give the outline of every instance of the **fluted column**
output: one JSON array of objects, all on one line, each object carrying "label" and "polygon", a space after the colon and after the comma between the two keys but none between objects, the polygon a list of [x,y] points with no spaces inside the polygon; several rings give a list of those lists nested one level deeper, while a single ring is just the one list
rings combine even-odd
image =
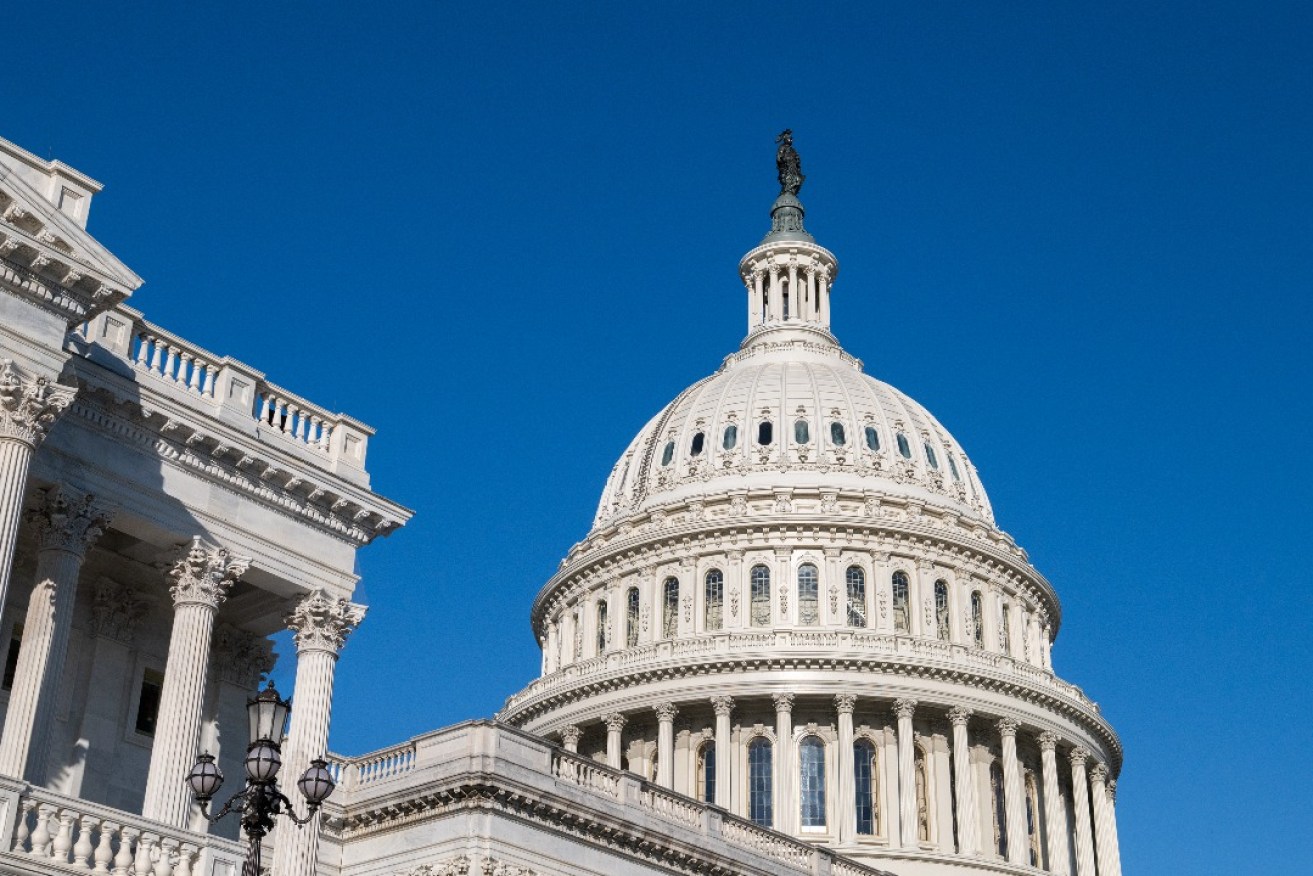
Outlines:
[{"label": "fluted column", "polygon": [[[288,772],[282,779],[283,787],[291,787],[313,758],[324,757],[327,753],[335,670],[338,655],[347,638],[365,616],[365,608],[344,599],[331,597],[322,590],[315,590],[303,598],[285,620],[297,649],[297,669],[292,697],[294,702],[286,742],[283,748],[283,761]],[[283,876],[313,876],[317,861],[320,825],[318,821],[299,829],[286,818],[276,822],[273,834],[274,853],[273,872]]]},{"label": "fluted column", "polygon": [[622,768],[622,732],[627,720],[623,714],[613,713],[606,716],[604,720],[607,730],[607,765],[616,769]]},{"label": "fluted column", "polygon": [[28,471],[32,455],[52,425],[71,403],[77,390],[54,383],[47,378],[30,372],[8,359],[0,359],[0,607],[5,604],[19,526],[26,494]]},{"label": "fluted column", "polygon": [[953,729],[953,747],[952,756],[956,793],[959,854],[980,854],[978,803],[975,775],[970,762],[969,720],[973,713],[972,709],[962,706],[950,708],[948,715]]},{"label": "fluted column", "polygon": [[1024,808],[1024,794],[1022,789],[1020,767],[1017,756],[1016,737],[1019,721],[1003,717],[997,724],[1000,736],[1003,766],[1006,817],[1008,836],[1007,852],[1009,862],[1016,864],[1028,864],[1028,850],[1026,822]]},{"label": "fluted column", "polygon": [[1100,876],[1120,876],[1114,853],[1111,822],[1107,792],[1108,768],[1102,764],[1097,764],[1089,772],[1093,813],[1093,820],[1098,870]]},{"label": "fluted column", "polygon": [[1074,804],[1077,876],[1095,876],[1095,865],[1094,850],[1091,832],[1091,816],[1089,804],[1089,792],[1086,773],[1086,762],[1089,756],[1089,751],[1082,747],[1076,747],[1068,754],[1072,772],[1072,789]]},{"label": "fluted column", "polygon": [[196,757],[214,618],[232,583],[249,567],[250,559],[232,556],[226,549],[205,546],[198,535],[186,555],[169,572],[175,612],[143,806],[143,816],[175,827],[188,828],[191,800],[185,780]]},{"label": "fluted column", "polygon": [[711,699],[715,716],[715,764],[716,768],[715,805],[728,809],[730,805],[734,759],[731,753],[731,715],[735,701],[729,696],[718,696]]},{"label": "fluted column", "polygon": [[673,723],[678,710],[672,702],[664,702],[654,708],[658,721],[658,741],[656,783],[666,788],[673,788],[674,731],[673,733]]},{"label": "fluted column", "polygon": [[1051,731],[1044,731],[1038,738],[1041,751],[1044,806],[1048,870],[1058,876],[1069,876],[1069,849],[1065,813],[1061,804],[1059,793],[1056,757],[1056,747],[1059,737]]},{"label": "fluted column", "polygon": [[856,830],[853,714],[857,697],[850,694],[838,694],[834,699],[838,720],[838,796],[839,839],[840,843],[851,842],[854,838]]},{"label": "fluted column", "polygon": [[776,710],[776,779],[775,784],[777,796],[775,809],[776,819],[776,829],[786,832],[794,832],[795,814],[797,807],[793,792],[794,783],[793,778],[792,711],[795,699],[794,694],[775,694],[773,700]]},{"label": "fluted column", "polygon": [[915,787],[914,743],[912,719],[917,703],[916,699],[904,698],[894,701],[894,712],[897,722],[900,832],[902,844],[905,848],[917,849],[917,807]]},{"label": "fluted column", "polygon": [[1116,779],[1109,781],[1106,790],[1109,833],[1114,871],[1119,876],[1121,872],[1119,837],[1116,818]]},{"label": "fluted column", "polygon": [[564,750],[574,753],[578,751],[578,744],[582,736],[582,729],[575,725],[569,725],[561,730],[561,738]]},{"label": "fluted column", "polygon": [[38,508],[30,518],[38,537],[36,584],[30,596],[23,627],[23,634],[0,745],[0,774],[40,783],[45,781],[47,745],[31,750],[31,740],[48,738],[54,702],[65,660],[80,569],[88,546],[103,532],[112,514],[90,495],[75,495],[57,487],[42,492]]}]

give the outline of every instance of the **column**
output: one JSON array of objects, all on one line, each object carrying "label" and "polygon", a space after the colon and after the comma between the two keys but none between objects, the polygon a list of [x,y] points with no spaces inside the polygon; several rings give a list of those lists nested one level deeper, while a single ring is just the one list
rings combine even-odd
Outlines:
[{"label": "column", "polygon": [[959,854],[979,854],[980,847],[977,790],[974,773],[971,766],[968,722],[973,713],[972,709],[957,705],[949,710],[948,714],[953,730],[953,747],[952,756],[956,793],[956,817],[958,829]]},{"label": "column", "polygon": [[657,784],[668,789],[673,787],[674,734],[673,722],[678,710],[672,702],[665,702],[654,707],[658,722],[657,768],[656,777]]},{"label": "column", "polygon": [[718,696],[711,699],[715,716],[715,760],[716,772],[715,805],[727,809],[730,805],[733,771],[732,764],[734,760],[731,750],[731,715],[735,702],[730,696]]},{"label": "column", "polygon": [[912,719],[918,701],[908,698],[895,700],[894,711],[897,723],[898,772],[899,782],[899,813],[902,845],[906,848],[914,849],[918,847],[917,832],[917,808],[915,788],[914,745]]},{"label": "column", "polygon": [[[285,623],[292,632],[297,652],[297,667],[292,697],[294,703],[282,755],[286,773],[281,780],[284,788],[291,788],[313,759],[326,756],[327,751],[336,662],[346,639],[364,618],[366,608],[342,598],[335,598],[318,589],[306,595],[286,618]],[[280,819],[273,830],[274,858],[272,872],[285,876],[313,876],[317,866],[320,821],[299,829],[287,819]]]},{"label": "column", "polygon": [[773,696],[777,719],[776,723],[775,780],[774,785],[776,790],[775,811],[776,829],[786,833],[794,833],[796,807],[793,792],[794,783],[793,778],[792,733],[792,710],[795,698],[793,694],[777,694]]},{"label": "column", "polygon": [[1058,876],[1069,876],[1069,852],[1067,832],[1065,826],[1066,820],[1059,793],[1056,757],[1057,734],[1045,730],[1038,738],[1041,751],[1042,765],[1043,797],[1046,837],[1048,870]]},{"label": "column", "polygon": [[1072,786],[1075,827],[1077,876],[1095,876],[1095,863],[1093,843],[1091,833],[1091,817],[1085,764],[1089,756],[1089,751],[1082,747],[1075,747],[1069,755],[1072,772]]},{"label": "column", "polygon": [[1109,834],[1113,865],[1113,871],[1116,876],[1120,876],[1121,872],[1119,838],[1117,829],[1115,808],[1117,783],[1115,779],[1109,781],[1106,790]]},{"label": "column", "polygon": [[1007,854],[1009,862],[1020,865],[1028,865],[1028,836],[1024,808],[1024,800],[1016,744],[1016,734],[1019,724],[1015,719],[1003,718],[997,724],[1000,735],[1003,765],[1005,800],[1005,811],[1008,835]]},{"label": "column", "polygon": [[48,378],[31,373],[9,359],[0,359],[0,606],[4,606],[26,491],[28,469],[32,455],[52,425],[71,403],[77,390],[51,382]]},{"label": "column", "polygon": [[205,546],[198,535],[184,558],[177,562],[169,574],[175,613],[142,812],[143,816],[178,828],[188,827],[191,801],[185,779],[195,761],[213,623],[219,607],[232,583],[249,567],[250,559],[232,556],[226,549]]},{"label": "column", "polygon": [[1051,626],[1045,621],[1041,626],[1040,646],[1041,666],[1052,674],[1053,671],[1051,658],[1052,636]]},{"label": "column", "polygon": [[38,508],[31,518],[38,538],[36,582],[29,599],[15,674],[0,744],[0,774],[39,783],[45,782],[47,745],[42,744],[31,750],[32,739],[48,739],[57,689],[63,672],[80,569],[88,547],[107,527],[112,513],[97,505],[92,495],[75,495],[57,486],[42,492]]},{"label": "column", "polygon": [[576,725],[569,725],[561,730],[561,738],[564,749],[569,752],[573,753],[577,753],[578,749],[578,744],[582,735],[582,730]]},{"label": "column", "polygon": [[620,770],[622,762],[622,732],[627,720],[623,714],[613,713],[606,716],[604,720],[607,730],[607,765]]},{"label": "column", "polygon": [[834,698],[838,719],[838,778],[837,787],[838,797],[836,810],[839,818],[839,840],[840,844],[852,841],[855,835],[855,791],[853,715],[857,697],[850,694],[839,694]]},{"label": "column", "polygon": [[1115,860],[1107,790],[1108,768],[1102,764],[1097,764],[1089,771],[1093,812],[1093,819],[1098,869],[1100,876],[1120,876],[1120,872]]}]

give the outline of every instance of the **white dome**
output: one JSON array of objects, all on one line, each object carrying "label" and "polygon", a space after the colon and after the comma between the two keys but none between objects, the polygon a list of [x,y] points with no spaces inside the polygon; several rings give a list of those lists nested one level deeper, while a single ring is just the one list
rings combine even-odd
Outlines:
[{"label": "white dome", "polygon": [[[665,505],[746,490],[828,490],[906,497],[992,522],[990,505],[974,468],[958,442],[923,406],[889,385],[862,372],[860,362],[842,351],[824,331],[806,337],[753,337],[714,374],[690,386],[645,425],[614,466],[599,504],[594,528]],[[759,443],[759,430],[769,422],[769,444]]]}]

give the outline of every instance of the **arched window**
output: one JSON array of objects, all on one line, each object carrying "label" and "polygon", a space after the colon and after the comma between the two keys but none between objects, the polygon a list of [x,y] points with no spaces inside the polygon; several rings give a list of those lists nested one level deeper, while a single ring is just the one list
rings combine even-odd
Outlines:
[{"label": "arched window", "polygon": [[773,425],[770,420],[759,422],[757,440],[757,444],[765,446],[770,445],[773,440]]},{"label": "arched window", "polygon": [[1008,854],[1008,843],[1003,770],[996,759],[990,766],[991,809],[994,831],[994,849],[997,855],[1006,859]]},{"label": "arched window", "polygon": [[896,437],[896,441],[899,453],[906,458],[911,458],[910,446],[907,437],[902,433],[897,433]]},{"label": "arched window", "polygon": [[974,643],[977,648],[984,648],[983,616],[982,597],[979,590],[971,592],[971,618],[972,628],[971,632]]},{"label": "arched window", "polygon": [[662,453],[661,463],[662,467],[671,465],[675,448],[674,441],[669,441],[665,446]]},{"label": "arched window", "polygon": [[663,587],[662,627],[662,635],[666,638],[673,638],[677,633],[679,598],[679,583],[676,578],[670,577],[665,580]]},{"label": "arched window", "polygon": [[770,741],[764,737],[758,736],[749,744],[748,755],[748,770],[749,798],[748,813],[751,820],[760,826],[769,827],[773,826],[772,781],[772,747]]},{"label": "arched window", "polygon": [[801,825],[803,830],[824,830],[826,823],[825,774],[825,757],[824,744],[820,738],[814,735],[809,735],[802,740],[799,749],[799,778]]},{"label": "arched window", "polygon": [[1027,771],[1025,775],[1025,801],[1030,865],[1037,868],[1041,866],[1041,851],[1038,827],[1039,800],[1036,780],[1033,771]]},{"label": "arched window", "polygon": [[831,442],[837,446],[844,446],[846,442],[846,436],[844,427],[842,423],[836,421],[831,423],[830,428],[830,434]]},{"label": "arched window", "polygon": [[712,569],[707,572],[705,578],[705,591],[704,624],[707,631],[721,630],[723,623],[723,613],[724,591],[723,576],[720,570]]},{"label": "arched window", "polygon": [[918,840],[922,842],[930,842],[930,812],[928,802],[929,788],[927,760],[924,750],[919,746],[915,746],[914,775],[917,812],[917,830]]},{"label": "arched window", "polygon": [[750,572],[750,617],[752,626],[769,626],[771,621],[771,598],[770,573],[768,568],[764,565],[755,565]]},{"label": "arched window", "polygon": [[847,599],[847,624],[851,627],[865,628],[867,625],[865,579],[863,570],[857,566],[850,566],[846,573]]},{"label": "arched window", "polygon": [[924,442],[924,448],[927,460],[931,468],[937,470],[939,467],[938,461],[934,449],[929,442]]},{"label": "arched window", "polygon": [[1000,602],[999,632],[1000,638],[999,646],[1000,650],[1003,654],[1011,655],[1012,651],[1012,642],[1010,632],[1010,619],[1011,613],[1009,605]]},{"label": "arched window", "polygon": [[910,613],[909,580],[907,575],[903,571],[898,571],[893,574],[892,581],[892,606],[895,632],[910,632]]},{"label": "arched window", "polygon": [[627,592],[626,599],[626,647],[635,647],[638,643],[640,603],[639,589],[635,587],[630,587]]},{"label": "arched window", "polygon": [[873,426],[867,425],[864,430],[864,436],[866,445],[872,451],[877,453],[880,449],[880,444],[879,435],[877,429]]},{"label": "arched window", "polygon": [[941,640],[947,641],[949,637],[949,624],[950,620],[948,586],[945,580],[937,580],[934,586],[936,631],[936,637]]},{"label": "arched window", "polygon": [[815,625],[819,623],[819,590],[818,571],[816,566],[810,563],[804,563],[799,567],[798,576],[799,623],[803,625]]},{"label": "arched window", "polygon": [[794,423],[794,435],[795,443],[800,444],[807,444],[810,439],[808,421],[799,419]]},{"label": "arched window", "polygon": [[716,791],[716,771],[715,748],[714,743],[709,741],[705,743],[698,749],[696,786],[698,799],[707,803],[714,803]]},{"label": "arched window", "polygon": [[596,603],[596,621],[597,625],[596,640],[596,650],[599,655],[607,652],[610,642],[610,634],[608,622],[608,602],[603,598]]},{"label": "arched window", "polygon": [[946,455],[952,477],[955,482],[960,482],[961,478],[952,453]]},{"label": "arched window", "polygon": [[737,443],[737,436],[738,430],[736,424],[730,424],[725,427],[723,435],[722,446],[724,450],[733,450]]},{"label": "arched window", "polygon": [[692,438],[690,448],[690,455],[695,457],[700,455],[703,451],[705,439],[705,434],[699,430]]},{"label": "arched window", "polygon": [[878,778],[878,766],[876,748],[870,740],[864,738],[854,741],[854,774],[856,829],[857,835],[875,835],[878,831],[878,817],[879,809],[877,800]]}]

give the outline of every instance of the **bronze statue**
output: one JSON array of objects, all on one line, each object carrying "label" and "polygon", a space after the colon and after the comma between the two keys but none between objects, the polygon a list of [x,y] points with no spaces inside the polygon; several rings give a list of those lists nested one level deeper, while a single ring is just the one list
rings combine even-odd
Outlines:
[{"label": "bronze statue", "polygon": [[793,146],[791,129],[787,129],[778,135],[776,141],[779,146],[777,153],[777,162],[778,176],[781,187],[781,194],[787,193],[796,196],[800,190],[805,178],[801,169],[800,156]]}]

